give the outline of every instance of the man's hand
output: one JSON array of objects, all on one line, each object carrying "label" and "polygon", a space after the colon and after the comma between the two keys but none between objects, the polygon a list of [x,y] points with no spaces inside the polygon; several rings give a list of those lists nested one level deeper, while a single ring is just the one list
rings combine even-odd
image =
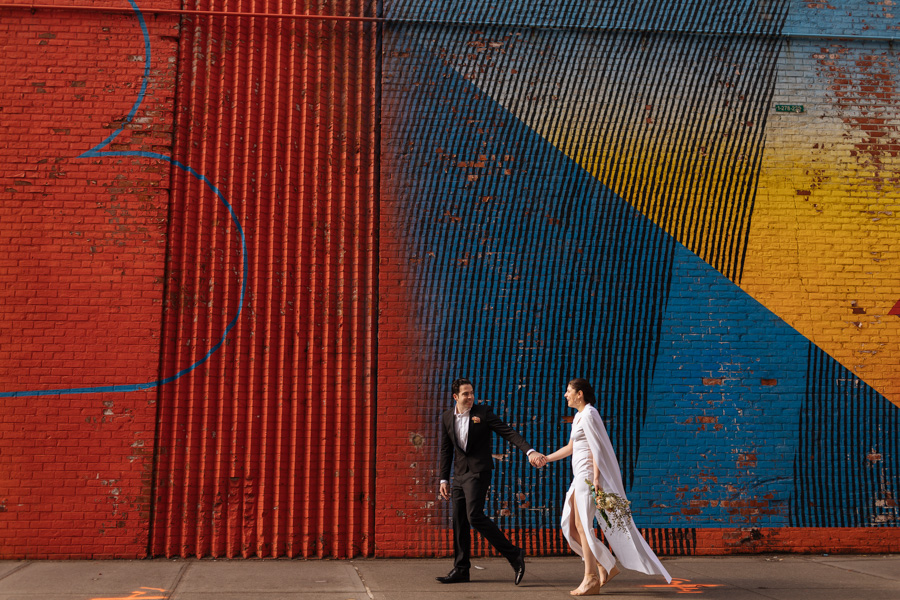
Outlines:
[{"label": "man's hand", "polygon": [[541,468],[545,466],[547,462],[546,456],[536,451],[531,453],[528,457],[529,461],[531,465],[537,468]]},{"label": "man's hand", "polygon": [[450,490],[450,486],[448,482],[440,482],[440,494],[443,499],[448,500],[451,498]]}]

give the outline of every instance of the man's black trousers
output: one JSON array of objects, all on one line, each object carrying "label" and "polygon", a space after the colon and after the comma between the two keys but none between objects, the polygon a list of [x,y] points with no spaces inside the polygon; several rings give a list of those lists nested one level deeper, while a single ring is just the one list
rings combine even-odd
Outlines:
[{"label": "man's black trousers", "polygon": [[454,535],[454,568],[468,570],[470,566],[471,542],[470,526],[477,531],[502,555],[511,563],[518,557],[519,549],[513,545],[498,527],[484,512],[485,503],[492,476],[492,470],[478,473],[470,472],[455,476],[451,491],[452,514]]}]

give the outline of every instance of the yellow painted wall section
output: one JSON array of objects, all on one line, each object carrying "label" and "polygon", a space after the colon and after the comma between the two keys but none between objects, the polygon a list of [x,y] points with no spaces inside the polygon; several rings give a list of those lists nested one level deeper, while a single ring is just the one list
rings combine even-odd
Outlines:
[{"label": "yellow painted wall section", "polygon": [[806,106],[802,114],[776,114],[770,117],[742,287],[834,358],[896,404],[900,405],[900,376],[895,368],[900,351],[900,317],[888,314],[900,298],[900,143],[896,82],[891,80],[891,67],[896,74],[897,55],[881,52],[871,56],[864,48],[851,49],[841,46],[795,48],[783,62],[808,67],[800,70],[781,69],[775,101]]}]

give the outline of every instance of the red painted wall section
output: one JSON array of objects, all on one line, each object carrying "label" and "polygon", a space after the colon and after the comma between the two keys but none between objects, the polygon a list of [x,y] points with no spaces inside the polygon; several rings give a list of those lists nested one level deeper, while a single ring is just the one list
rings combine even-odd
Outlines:
[{"label": "red painted wall section", "polygon": [[[203,175],[222,194],[218,197],[205,183],[183,171],[176,175],[171,223],[163,354],[165,373],[176,373],[202,361],[241,311],[225,342],[204,364],[162,389],[158,472],[151,540],[152,555],[236,557],[347,557],[373,554],[375,389],[374,384],[376,257],[376,33],[373,25],[332,20],[184,16],[182,27],[179,93],[177,100],[177,160]],[[197,2],[196,9],[288,13],[279,2],[231,2]],[[366,3],[328,2],[320,8],[323,15],[369,15],[374,10]]]},{"label": "red painted wall section", "polygon": [[[0,556],[7,558],[142,557],[147,550],[157,391],[33,395],[29,392],[153,382],[158,376],[169,174],[168,164],[137,158],[77,158],[118,129],[138,98],[144,70],[144,42],[138,22],[131,15],[54,11],[2,10],[0,34],[0,256],[0,393],[23,392],[27,395],[0,398]],[[171,149],[176,17],[148,18],[148,31],[153,44],[150,84],[139,111],[108,149],[168,153]]]},{"label": "red painted wall section", "polygon": [[[391,192],[391,186],[384,186],[381,205],[380,238],[378,369],[379,415],[377,426],[377,462],[375,527],[376,535],[375,552],[378,557],[428,556],[450,551],[450,513],[437,494],[437,471],[439,430],[433,407],[442,404],[424,380],[433,358],[419,351],[421,334],[413,319],[415,300],[409,292],[408,258],[403,241],[403,208]],[[385,152],[382,165],[392,165],[395,158]],[[386,113],[384,120],[388,127],[394,117]],[[448,389],[445,404],[450,405],[452,398]]]}]

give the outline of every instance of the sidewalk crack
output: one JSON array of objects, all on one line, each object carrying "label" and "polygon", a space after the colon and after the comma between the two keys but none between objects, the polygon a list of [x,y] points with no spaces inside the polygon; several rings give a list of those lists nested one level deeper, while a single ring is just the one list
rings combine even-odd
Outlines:
[{"label": "sidewalk crack", "polygon": [[30,565],[33,561],[23,561],[21,564],[11,570],[0,577],[0,581],[21,570]]},{"label": "sidewalk crack", "polygon": [[369,599],[374,600],[375,597],[365,580],[355,562],[351,561],[351,563],[356,572],[359,579],[366,591],[366,593]]}]

